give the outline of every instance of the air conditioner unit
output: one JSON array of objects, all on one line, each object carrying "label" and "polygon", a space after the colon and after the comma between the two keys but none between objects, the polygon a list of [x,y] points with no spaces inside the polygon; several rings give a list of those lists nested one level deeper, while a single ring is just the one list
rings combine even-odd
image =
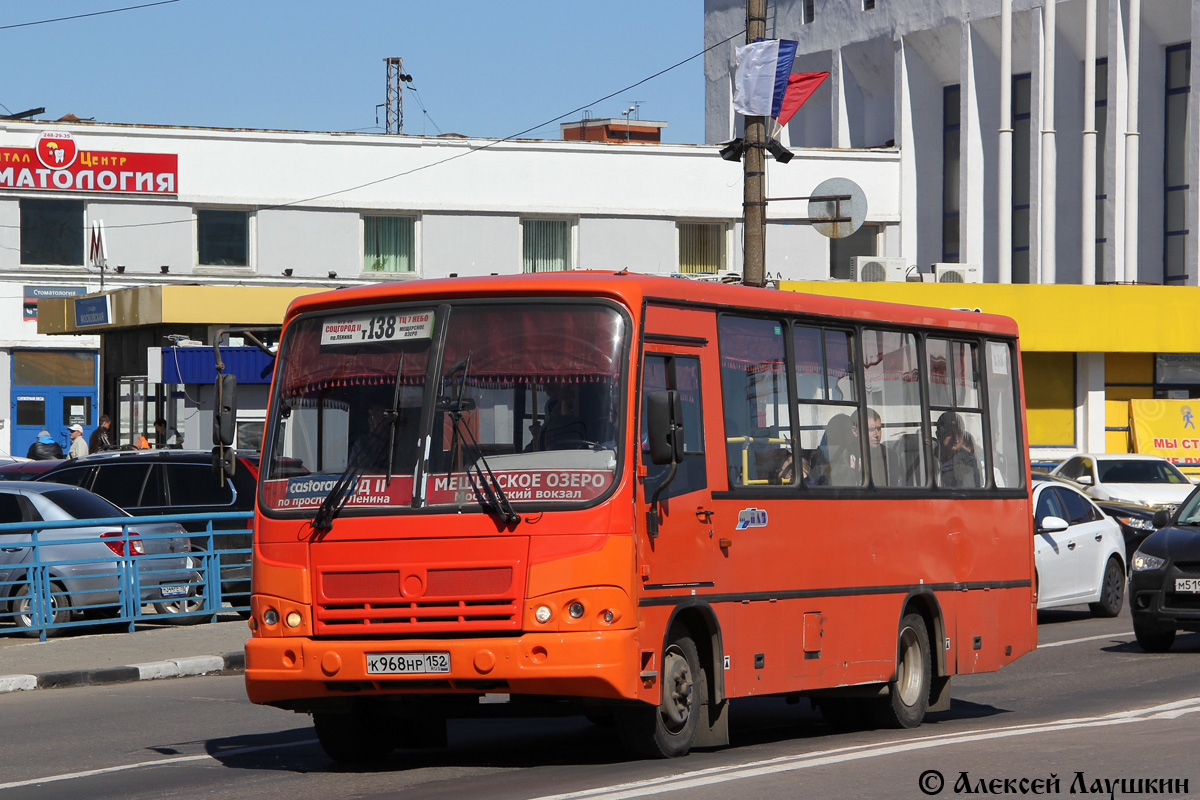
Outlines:
[{"label": "air conditioner unit", "polygon": [[978,266],[969,264],[947,263],[935,263],[933,267],[937,283],[982,283],[982,271]]},{"label": "air conditioner unit", "polygon": [[874,256],[853,256],[852,261],[854,280],[868,282],[905,282],[907,266],[904,258],[893,258]]}]

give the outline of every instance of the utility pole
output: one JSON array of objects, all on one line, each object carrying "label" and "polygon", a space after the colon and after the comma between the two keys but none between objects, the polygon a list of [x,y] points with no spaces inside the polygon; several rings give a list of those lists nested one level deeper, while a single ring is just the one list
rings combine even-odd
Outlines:
[{"label": "utility pole", "polygon": [[[765,119],[761,116],[745,117],[744,190],[743,214],[744,242],[744,267],[743,282],[746,286],[765,286],[765,211],[766,205],[764,185],[765,173]],[[753,43],[756,39],[765,38],[766,30],[766,0],[747,0],[747,44]]]}]

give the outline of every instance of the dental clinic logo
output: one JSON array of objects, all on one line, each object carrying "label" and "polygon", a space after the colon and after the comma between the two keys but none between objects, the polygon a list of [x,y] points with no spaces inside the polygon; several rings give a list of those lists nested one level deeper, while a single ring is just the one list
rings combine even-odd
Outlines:
[{"label": "dental clinic logo", "polygon": [[78,148],[71,134],[66,132],[43,132],[37,142],[36,151],[39,161],[46,167],[53,170],[61,170],[70,167],[75,161],[78,155]]},{"label": "dental clinic logo", "polygon": [[737,530],[743,530],[749,527],[766,527],[768,520],[767,510],[755,508],[748,508],[740,511],[738,515]]},{"label": "dental clinic logo", "polygon": [[1193,419],[1193,412],[1189,406],[1183,406],[1181,409],[1183,428],[1190,428],[1195,429],[1195,425]]}]

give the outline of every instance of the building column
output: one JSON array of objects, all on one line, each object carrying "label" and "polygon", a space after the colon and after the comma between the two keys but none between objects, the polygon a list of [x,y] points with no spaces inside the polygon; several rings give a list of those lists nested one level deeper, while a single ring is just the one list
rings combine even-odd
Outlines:
[{"label": "building column", "polygon": [[1046,0],[1043,21],[1043,40],[1044,54],[1043,65],[1041,147],[1042,152],[1041,193],[1042,201],[1040,211],[1041,218],[1039,282],[1045,284],[1056,283],[1056,201],[1057,185],[1055,111],[1056,12],[1057,0]]},{"label": "building column", "polygon": [[1000,85],[999,92],[1000,114],[997,176],[998,198],[997,229],[998,283],[1012,283],[1013,148],[1012,109],[1012,0],[1001,0],[1001,48],[999,74]]},{"label": "building column", "polygon": [[1076,418],[1077,434],[1076,438],[1080,451],[1093,453],[1106,451],[1105,360],[1105,353],[1083,352],[1076,354],[1076,397],[1077,413]]},{"label": "building column", "polygon": [[1085,0],[1084,78],[1082,160],[1081,276],[1081,283],[1086,285],[1095,284],[1096,197],[1097,135],[1095,116],[1096,110],[1096,0]]},{"label": "building column", "polygon": [[1124,226],[1125,247],[1123,263],[1117,277],[1117,281],[1136,281],[1138,277],[1139,218],[1138,210],[1139,170],[1138,112],[1140,61],[1140,0],[1128,0],[1129,21],[1128,25],[1127,66],[1128,75],[1127,96],[1127,120],[1125,136],[1126,159]]}]

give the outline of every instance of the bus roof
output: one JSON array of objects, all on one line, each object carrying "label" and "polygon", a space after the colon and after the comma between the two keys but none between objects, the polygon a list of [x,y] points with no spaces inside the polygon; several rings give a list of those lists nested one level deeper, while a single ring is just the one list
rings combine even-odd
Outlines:
[{"label": "bus roof", "polygon": [[615,300],[635,309],[648,302],[718,306],[737,311],[770,311],[873,322],[961,329],[1017,336],[1017,325],[1011,318],[997,315],[811,294],[703,280],[626,272],[590,271],[561,272],[399,281],[318,293],[299,297],[288,306],[287,319],[302,313],[398,301],[437,300],[485,296],[508,297],[566,296],[579,297],[600,297]]}]

